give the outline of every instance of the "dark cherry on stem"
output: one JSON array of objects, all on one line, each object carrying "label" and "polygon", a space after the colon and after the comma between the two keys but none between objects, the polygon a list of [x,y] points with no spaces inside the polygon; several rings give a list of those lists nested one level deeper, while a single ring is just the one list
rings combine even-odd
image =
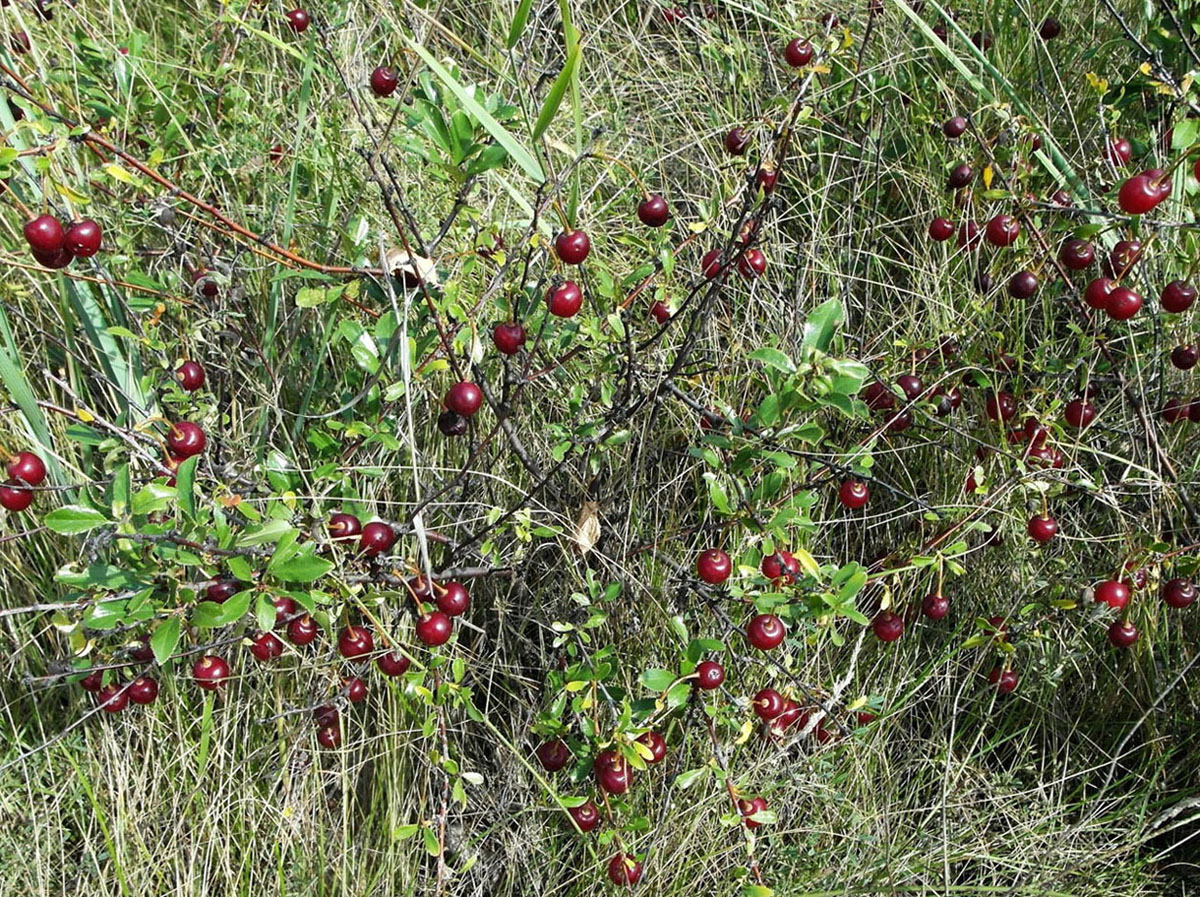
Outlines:
[{"label": "dark cherry on stem", "polygon": [[814,56],[814,49],[811,43],[799,38],[790,41],[786,46],[784,52],[784,57],[787,64],[794,68],[799,68],[809,64]]},{"label": "dark cherry on stem", "polygon": [[377,97],[387,97],[392,95],[398,86],[398,75],[395,70],[387,66],[379,66],[372,71],[370,78],[370,87]]},{"label": "dark cherry on stem", "polygon": [[731,560],[725,552],[719,549],[708,549],[699,556],[696,563],[697,574],[705,582],[711,585],[719,585],[728,579],[732,571]]},{"label": "dark cherry on stem", "polygon": [[902,617],[889,611],[885,610],[879,612],[872,620],[872,628],[874,633],[879,640],[885,642],[894,642],[902,636],[904,631],[904,621]]},{"label": "dark cherry on stem", "polygon": [[202,387],[205,381],[205,370],[198,362],[191,360],[185,360],[176,371],[176,377],[182,389],[188,392],[196,391]]},{"label": "dark cherry on stem", "polygon": [[309,26],[310,22],[310,18],[309,14],[306,10],[297,8],[290,11],[285,14],[285,18],[289,27],[296,33],[303,33]]},{"label": "dark cherry on stem", "polygon": [[453,622],[447,614],[439,610],[421,617],[415,625],[415,631],[418,638],[425,645],[431,647],[440,646],[449,640],[453,631]]},{"label": "dark cherry on stem", "polygon": [[573,265],[579,265],[586,259],[590,251],[590,239],[584,231],[575,229],[563,232],[556,237],[554,245],[556,254],[564,264]]},{"label": "dark cherry on stem", "polygon": [[546,772],[556,772],[561,770],[567,765],[571,758],[570,750],[564,742],[558,739],[553,739],[542,743],[536,750],[535,753],[540,764]]},{"label": "dark cherry on stem", "polygon": [[344,628],[340,631],[337,642],[339,652],[343,657],[352,660],[366,656],[373,652],[374,648],[373,636],[370,630],[361,626],[352,625]]},{"label": "dark cherry on stem", "polygon": [[204,690],[216,691],[231,675],[230,667],[224,658],[214,655],[205,655],[195,662],[192,668],[193,679],[196,685]]},{"label": "dark cherry on stem", "polygon": [[363,525],[360,542],[362,552],[370,558],[386,552],[393,546],[396,540],[396,534],[390,525],[381,521],[374,521]]},{"label": "dark cherry on stem", "polygon": [[606,750],[599,753],[596,757],[593,764],[593,773],[600,788],[611,794],[622,794],[628,791],[631,781],[631,769],[627,761],[615,750]]},{"label": "dark cherry on stem", "polygon": [[725,676],[724,668],[718,662],[706,660],[696,666],[696,686],[704,690],[713,690],[717,688],[724,682]]},{"label": "dark cherry on stem", "polygon": [[83,219],[70,225],[64,234],[63,248],[72,255],[79,258],[89,258],[97,254],[101,248],[102,234],[99,225],[91,219]]},{"label": "dark cherry on stem", "polygon": [[502,322],[495,326],[492,334],[494,343],[498,351],[502,354],[509,356],[517,354],[526,342],[526,334],[523,326],[515,322]]},{"label": "dark cherry on stem", "polygon": [[748,624],[746,630],[747,639],[753,647],[763,651],[771,650],[781,644],[786,636],[786,628],[782,620],[774,614],[758,614]]},{"label": "dark cherry on stem", "polygon": [[666,201],[660,194],[652,194],[644,199],[637,207],[637,215],[640,221],[647,226],[656,228],[665,225],[670,218],[670,211]]}]

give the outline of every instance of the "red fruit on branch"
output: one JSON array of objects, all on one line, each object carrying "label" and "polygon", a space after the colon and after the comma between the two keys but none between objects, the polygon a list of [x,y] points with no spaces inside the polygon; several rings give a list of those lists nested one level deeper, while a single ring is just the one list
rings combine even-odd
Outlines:
[{"label": "red fruit on branch", "polygon": [[11,479],[22,481],[31,486],[38,486],[44,481],[47,471],[44,463],[40,457],[27,451],[22,451],[12,457],[7,466],[7,474]]},{"label": "red fruit on branch", "polygon": [[193,680],[198,687],[206,690],[215,691],[230,678],[231,672],[228,664],[222,657],[214,655],[205,655],[195,662],[192,668]]},{"label": "red fruit on branch", "polygon": [[708,549],[700,554],[697,559],[696,566],[697,573],[701,580],[711,585],[719,585],[728,579],[732,570],[731,560],[725,552],[718,549]]}]

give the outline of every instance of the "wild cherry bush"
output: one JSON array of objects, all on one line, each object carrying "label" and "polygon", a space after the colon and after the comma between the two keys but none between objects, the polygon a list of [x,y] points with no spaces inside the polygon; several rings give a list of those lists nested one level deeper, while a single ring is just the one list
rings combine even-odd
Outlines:
[{"label": "wild cherry bush", "polygon": [[933,0],[875,0],[855,6],[528,0],[495,3],[107,5],[62,0],[10,0],[0,58],[5,281],[0,296],[4,694],[0,858],[5,893],[168,894],[1138,894],[1189,893],[1200,814],[1197,709],[1197,332],[1200,40],[1182,8],[943,6]]}]

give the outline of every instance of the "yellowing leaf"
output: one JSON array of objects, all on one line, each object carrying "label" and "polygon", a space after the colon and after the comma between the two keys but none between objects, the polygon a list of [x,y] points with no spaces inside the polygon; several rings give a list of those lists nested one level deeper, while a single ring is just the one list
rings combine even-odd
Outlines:
[{"label": "yellowing leaf", "polygon": [[819,566],[811,554],[805,548],[797,548],[793,551],[793,555],[807,573],[813,576],[818,576],[820,571]]},{"label": "yellowing leaf", "polygon": [[95,420],[95,417],[86,410],[82,408],[75,408],[75,414],[78,419],[86,423]]},{"label": "yellowing leaf", "polygon": [[56,191],[61,195],[67,198],[72,202],[79,205],[87,204],[90,200],[86,195],[81,193],[66,185],[60,184],[56,182],[54,185]]},{"label": "yellowing leaf", "polygon": [[111,163],[104,166],[103,171],[115,180],[134,186],[137,182],[133,175],[123,167],[114,163]]},{"label": "yellowing leaf", "polygon": [[983,169],[982,176],[985,188],[986,189],[990,189],[994,174],[992,166],[989,164]]},{"label": "yellowing leaf", "polygon": [[1107,91],[1108,87],[1108,80],[1098,77],[1094,72],[1087,72],[1086,78],[1090,86],[1099,93],[1103,93]]}]

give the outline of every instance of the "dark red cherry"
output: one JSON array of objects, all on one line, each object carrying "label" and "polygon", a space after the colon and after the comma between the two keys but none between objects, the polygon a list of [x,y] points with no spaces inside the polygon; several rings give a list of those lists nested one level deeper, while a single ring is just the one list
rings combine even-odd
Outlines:
[{"label": "dark red cherry", "polygon": [[956,139],[962,135],[966,130],[968,126],[967,120],[961,116],[954,116],[943,123],[942,129],[945,136],[951,139]]},{"label": "dark red cherry", "polygon": [[1174,280],[1167,284],[1161,292],[1160,301],[1163,310],[1172,313],[1181,313],[1190,308],[1197,298],[1197,290],[1184,280]]},{"label": "dark red cherry", "polygon": [[610,860],[607,870],[608,877],[613,884],[621,886],[633,886],[639,882],[642,874],[642,864],[632,855],[624,853],[617,853]]},{"label": "dark red cherry", "polygon": [[299,608],[295,600],[288,596],[282,595],[277,595],[272,598],[272,603],[275,609],[275,627],[277,628],[282,626],[298,613]]},{"label": "dark red cherry", "polygon": [[390,550],[396,540],[396,533],[389,524],[381,521],[373,521],[363,526],[360,541],[361,550],[367,557],[375,557]]},{"label": "dark red cherry", "polygon": [[949,601],[944,595],[938,592],[928,594],[922,601],[922,612],[926,617],[936,620],[940,620],[947,616],[950,606]]},{"label": "dark red cherry", "polygon": [[1016,414],[1017,407],[1015,397],[1010,393],[1001,390],[1000,392],[989,393],[985,405],[985,413],[990,420],[998,422],[1011,420]]},{"label": "dark red cherry", "polygon": [[781,644],[786,636],[786,628],[782,620],[774,614],[757,614],[748,624],[746,630],[747,639],[753,647],[763,651],[771,650]]},{"label": "dark red cherry", "polygon": [[1163,199],[1158,184],[1144,174],[1140,174],[1131,177],[1121,184],[1118,194],[1118,203],[1121,209],[1128,214],[1135,215],[1143,215],[1154,209]]},{"label": "dark red cherry", "polygon": [[1092,402],[1080,398],[1076,398],[1066,404],[1064,411],[1064,418],[1069,426],[1080,429],[1087,427],[1096,417],[1096,409]]},{"label": "dark red cherry", "polygon": [[395,70],[387,66],[378,66],[372,72],[370,78],[370,87],[377,97],[387,97],[392,95],[398,86],[398,75]]},{"label": "dark red cherry", "polygon": [[243,590],[242,584],[238,580],[224,579],[215,582],[208,586],[205,593],[205,601],[222,604],[239,592]]},{"label": "dark red cherry", "polygon": [[139,676],[130,683],[127,690],[129,699],[140,705],[149,705],[157,699],[159,692],[159,684],[154,678],[146,676]]},{"label": "dark red cherry", "polygon": [[257,632],[249,638],[251,642],[249,649],[252,655],[261,662],[267,662],[283,655],[284,648],[283,642],[272,632]]},{"label": "dark red cherry", "polygon": [[347,700],[351,703],[360,703],[367,698],[368,691],[367,686],[364,680],[358,677],[353,677],[346,680],[343,684]]},{"label": "dark red cherry", "polygon": [[740,156],[744,154],[748,146],[750,139],[749,134],[743,129],[739,127],[733,129],[726,135],[724,143],[726,151],[731,155]]},{"label": "dark red cherry", "polygon": [[1003,695],[1011,694],[1016,688],[1019,682],[1019,677],[1015,670],[996,667],[989,674],[988,679],[989,683],[995,687],[998,694]]},{"label": "dark red cherry", "polygon": [[599,753],[596,757],[593,764],[593,773],[600,788],[611,794],[622,794],[628,791],[631,781],[631,770],[627,761],[617,752],[613,750],[606,750]]},{"label": "dark red cherry", "polygon": [[302,33],[309,27],[310,21],[309,13],[305,10],[301,9],[294,9],[285,14],[285,18],[289,27],[296,33]]},{"label": "dark red cherry", "polygon": [[565,281],[550,290],[547,296],[547,302],[550,313],[555,316],[565,318],[573,317],[580,310],[583,300],[582,292],[577,284],[572,281]]},{"label": "dark red cherry", "polygon": [[755,695],[753,701],[754,714],[764,721],[768,722],[778,717],[784,711],[786,703],[784,698],[776,689],[764,688]]},{"label": "dark red cherry", "polygon": [[222,657],[214,655],[205,655],[195,662],[192,669],[193,680],[197,686],[203,689],[212,691],[217,689],[230,677],[231,673],[229,665]]},{"label": "dark red cherry", "polygon": [[454,384],[447,392],[444,401],[446,408],[464,417],[469,417],[475,414],[481,407],[483,400],[483,393],[478,385],[469,381],[462,381]]},{"label": "dark red cherry", "polygon": [[102,237],[101,230],[98,224],[90,219],[83,219],[70,225],[64,234],[63,248],[72,255],[79,258],[88,258],[97,254],[101,247]]},{"label": "dark red cherry", "polygon": [[1031,518],[1027,525],[1028,534],[1036,542],[1044,544],[1050,541],[1056,534],[1058,530],[1057,520],[1048,515],[1039,515]]},{"label": "dark red cherry", "polygon": [[929,225],[928,232],[929,236],[934,240],[938,242],[943,242],[949,239],[954,233],[954,226],[952,222],[943,217],[937,217],[932,220]]},{"label": "dark red cherry", "polygon": [[25,510],[33,502],[34,492],[30,489],[14,482],[10,481],[0,486],[0,506],[11,512],[19,512]]},{"label": "dark red cherry", "polygon": [[897,378],[896,384],[901,390],[909,401],[913,401],[919,398],[924,391],[924,384],[920,377],[913,374],[905,374]]},{"label": "dark red cherry", "polygon": [[1163,584],[1161,594],[1165,603],[1172,608],[1180,609],[1188,607],[1196,601],[1197,595],[1197,590],[1194,584],[1189,580],[1181,578],[1174,578]]},{"label": "dark red cherry", "polygon": [[1094,249],[1088,241],[1080,239],[1069,239],[1061,246],[1058,257],[1063,266],[1071,270],[1081,270],[1091,265],[1094,260]]},{"label": "dark red cherry", "polygon": [[589,800],[584,803],[567,809],[570,818],[581,832],[589,832],[595,829],[600,821],[600,813],[597,806]]},{"label": "dark red cherry", "polygon": [[205,381],[205,370],[198,362],[187,360],[182,363],[176,371],[176,377],[182,389],[189,392],[195,391],[202,387]]},{"label": "dark red cherry", "polygon": [[1130,141],[1124,138],[1117,138],[1109,140],[1108,149],[1108,159],[1116,168],[1121,168],[1128,164],[1132,157],[1133,150]]},{"label": "dark red cherry", "polygon": [[1114,245],[1108,257],[1105,267],[1105,274],[1109,276],[1124,277],[1142,257],[1143,251],[1143,246],[1139,240],[1121,240]]},{"label": "dark red cherry", "polygon": [[441,611],[435,611],[420,618],[415,625],[415,631],[419,640],[427,646],[434,647],[442,645],[449,640],[453,631],[453,622],[447,614]]},{"label": "dark red cherry", "polygon": [[902,636],[904,631],[904,623],[903,618],[887,610],[878,613],[873,619],[871,624],[874,633],[879,640],[885,642],[894,642]]},{"label": "dark red cherry", "polygon": [[494,343],[498,351],[502,354],[510,356],[517,354],[526,342],[526,334],[523,326],[515,322],[500,323],[495,326],[492,334]]},{"label": "dark red cherry", "polygon": [[370,630],[361,626],[352,625],[344,628],[340,631],[337,642],[339,652],[343,657],[353,660],[369,655],[374,649],[373,637]]},{"label": "dark red cherry", "polygon": [[799,562],[790,552],[781,549],[770,555],[763,556],[760,566],[761,572],[771,581],[773,586],[777,588],[792,584],[802,574]]},{"label": "dark red cherry", "polygon": [[952,169],[947,179],[947,190],[958,190],[967,186],[972,182],[974,175],[973,167],[966,163],[961,163]]},{"label": "dark red cherry", "polygon": [[49,256],[53,256],[65,248],[65,234],[61,225],[57,219],[50,215],[45,214],[28,221],[24,226],[24,236],[33,251]]},{"label": "dark red cherry", "polygon": [[1137,314],[1143,306],[1143,300],[1141,296],[1126,286],[1118,286],[1113,288],[1109,294],[1106,310],[1109,316],[1115,320],[1127,320]]},{"label": "dark red cherry", "polygon": [[667,746],[664,738],[658,733],[654,731],[647,731],[635,740],[649,751],[650,756],[642,755],[647,764],[656,764],[662,761],[666,756]]},{"label": "dark red cherry", "polygon": [[724,682],[725,672],[722,665],[714,661],[705,660],[696,666],[696,686],[705,690],[713,690],[717,688]]},{"label": "dark red cherry", "polygon": [[181,421],[171,425],[166,438],[166,444],[169,451],[178,458],[185,459],[203,452],[206,445],[206,438],[204,432],[197,424],[186,421]]},{"label": "dark red cherry", "polygon": [[794,68],[798,68],[808,65],[814,56],[814,49],[811,43],[799,38],[790,41],[786,46],[784,52],[784,57],[787,64]]},{"label": "dark red cherry", "polygon": [[721,249],[711,249],[702,257],[701,264],[701,270],[704,276],[708,279],[713,279],[720,275],[724,269],[721,259]]},{"label": "dark red cherry", "polygon": [[759,812],[767,809],[768,805],[766,799],[761,797],[757,797],[753,799],[739,799],[737,802],[737,808],[747,828],[752,829],[760,827],[762,823],[755,820],[752,817]]},{"label": "dark red cherry", "polygon": [[[1188,402],[1176,397],[1167,400],[1161,411],[1161,415],[1166,422],[1173,423],[1188,419],[1190,410]],[[2,490],[0,490],[0,499],[2,499]]]},{"label": "dark red cherry", "polygon": [[1015,273],[1008,283],[1008,294],[1017,299],[1028,299],[1033,297],[1037,292],[1039,285],[1039,280],[1034,273],[1027,270]]},{"label": "dark red cherry", "polygon": [[987,241],[993,245],[999,247],[1011,246],[1017,239],[1021,230],[1020,225],[1016,218],[1010,215],[1003,214],[995,216],[988,221],[985,232]]},{"label": "dark red cherry", "polygon": [[969,220],[961,223],[957,231],[956,244],[960,249],[972,248],[978,246],[983,238],[982,233],[977,222]]},{"label": "dark red cherry", "polygon": [[349,539],[361,534],[362,526],[358,517],[349,513],[337,512],[330,516],[327,526],[328,533],[333,540]]},{"label": "dark red cherry", "polygon": [[437,425],[440,432],[447,437],[455,437],[463,435],[468,430],[468,422],[466,418],[450,410],[445,410],[437,417]]},{"label": "dark red cherry", "polygon": [[711,585],[719,585],[728,579],[732,571],[731,560],[725,552],[718,549],[710,549],[701,553],[697,560],[696,567],[698,576],[705,582]]},{"label": "dark red cherry", "polygon": [[322,727],[318,729],[316,737],[318,742],[322,747],[332,750],[340,746],[342,739],[340,728],[333,726],[328,727]]},{"label": "dark red cherry", "polygon": [[113,682],[101,689],[96,696],[97,703],[105,713],[115,714],[121,712],[127,705],[129,696],[126,686]]},{"label": "dark red cherry", "polygon": [[1095,603],[1103,603],[1116,610],[1123,610],[1128,604],[1131,597],[1131,589],[1127,583],[1116,580],[1107,580],[1096,585],[1093,591]]},{"label": "dark red cherry", "polygon": [[21,481],[32,486],[40,485],[44,481],[47,471],[44,463],[40,457],[30,452],[22,451],[13,456],[7,466],[7,473],[11,479]]},{"label": "dark red cherry", "polygon": [[590,252],[590,239],[584,231],[575,229],[563,232],[556,237],[554,245],[556,254],[563,263],[569,265],[579,265],[586,259]]},{"label": "dark red cherry", "polygon": [[1195,345],[1181,345],[1173,348],[1170,357],[1172,365],[1180,370],[1189,370],[1194,367],[1200,360],[1200,352]]},{"label": "dark red cherry", "polygon": [[319,625],[310,615],[306,614],[288,623],[286,633],[288,638],[294,645],[301,646],[312,643],[316,638],[319,632]]},{"label": "dark red cherry", "polygon": [[439,610],[449,616],[459,616],[467,611],[470,601],[468,592],[464,585],[456,581],[449,581],[442,584],[439,589],[435,589],[436,595],[436,603]]},{"label": "dark red cherry", "polygon": [[1090,281],[1084,290],[1084,298],[1087,305],[1093,309],[1102,310],[1107,308],[1110,293],[1114,287],[1114,281],[1106,277],[1099,277]]},{"label": "dark red cherry", "polygon": [[765,271],[767,260],[765,255],[760,249],[750,249],[739,258],[737,264],[738,271],[747,279],[754,279],[762,275]]},{"label": "dark red cherry", "polygon": [[670,218],[670,211],[666,201],[660,194],[653,194],[646,197],[637,207],[637,215],[640,221],[647,226],[656,228],[665,225]]},{"label": "dark red cherry", "polygon": [[546,772],[557,772],[564,768],[571,759],[571,754],[567,745],[562,740],[554,739],[542,743],[536,750],[535,753],[540,764]]},{"label": "dark red cherry", "polygon": [[1116,647],[1124,649],[1130,647],[1137,641],[1139,634],[1137,627],[1131,622],[1118,620],[1113,622],[1108,629],[1108,640]]},{"label": "dark red cherry", "polygon": [[379,656],[376,661],[378,667],[383,674],[390,677],[400,676],[407,672],[411,664],[411,659],[397,652],[393,651]]},{"label": "dark red cherry", "polygon": [[1061,23],[1056,18],[1050,17],[1046,17],[1041,24],[1039,28],[1039,35],[1043,40],[1048,41],[1057,38],[1061,32]]},{"label": "dark red cherry", "polygon": [[650,309],[650,313],[657,323],[661,325],[665,324],[672,318],[672,313],[668,305],[661,301],[655,301]]},{"label": "dark red cherry", "polygon": [[880,381],[875,381],[864,389],[862,396],[868,407],[873,410],[887,410],[894,407],[896,399],[894,392],[885,384]]},{"label": "dark red cherry", "polygon": [[841,504],[848,509],[854,510],[864,507],[869,499],[869,489],[865,482],[854,480],[846,480],[841,485],[838,493]]}]

